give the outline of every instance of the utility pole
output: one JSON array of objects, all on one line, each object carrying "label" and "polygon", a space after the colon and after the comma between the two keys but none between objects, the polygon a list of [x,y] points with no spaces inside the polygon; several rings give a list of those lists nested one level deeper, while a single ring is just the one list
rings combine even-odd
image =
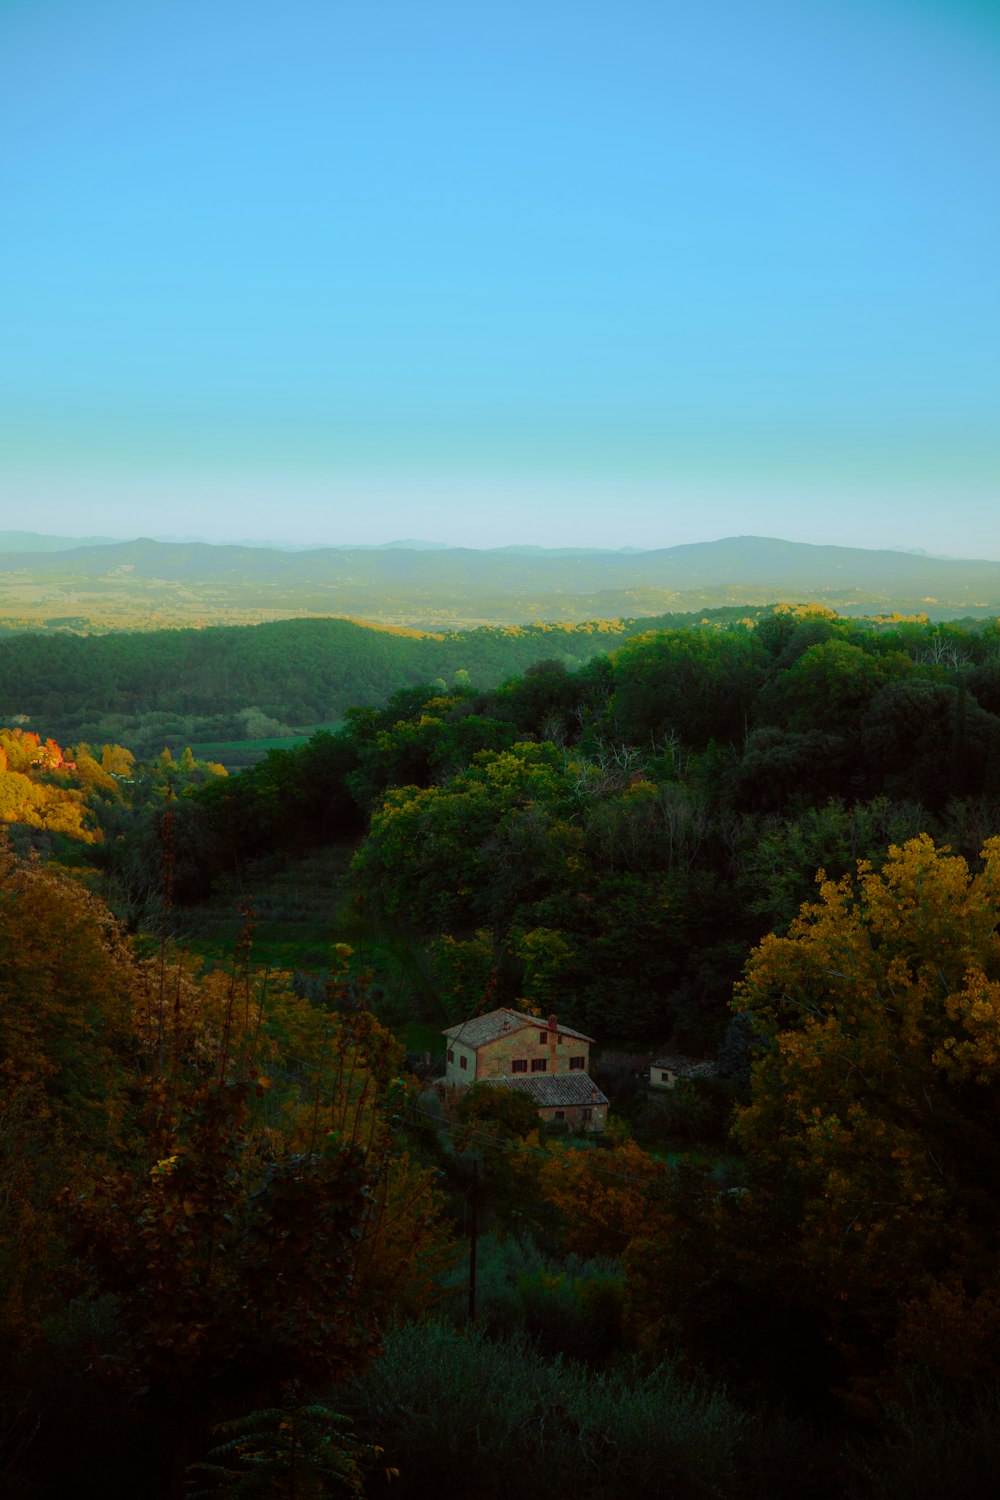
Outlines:
[{"label": "utility pole", "polygon": [[470,1241],[468,1307],[468,1321],[473,1324],[476,1319],[477,1244],[478,1234],[479,1165],[478,1157],[473,1157],[472,1180],[470,1191]]}]

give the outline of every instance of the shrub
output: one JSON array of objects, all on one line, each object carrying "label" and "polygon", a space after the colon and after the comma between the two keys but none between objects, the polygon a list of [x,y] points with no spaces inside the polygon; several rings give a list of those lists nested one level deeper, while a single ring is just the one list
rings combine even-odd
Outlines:
[{"label": "shrub", "polygon": [[[460,1332],[431,1321],[399,1327],[388,1335],[381,1359],[336,1396],[354,1414],[360,1434],[385,1448],[385,1463],[401,1471],[392,1491],[397,1500],[423,1495],[444,1484],[451,1500],[498,1500],[516,1490],[520,1500],[542,1500],[570,1490],[577,1500],[617,1500],[633,1494],[677,1500],[800,1500],[837,1495],[830,1457],[805,1429],[744,1414],[724,1393],[697,1381],[683,1382],[667,1364],[645,1373],[632,1363],[599,1374],[559,1357],[546,1358],[523,1333],[494,1337],[475,1327]],[[369,1495],[381,1493],[373,1482]]]}]

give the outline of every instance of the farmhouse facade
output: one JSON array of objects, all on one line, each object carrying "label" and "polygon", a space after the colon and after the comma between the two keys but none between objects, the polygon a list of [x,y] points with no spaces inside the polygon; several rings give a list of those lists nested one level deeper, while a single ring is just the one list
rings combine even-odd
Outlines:
[{"label": "farmhouse facade", "polygon": [[606,1128],[608,1100],[588,1076],[589,1051],[594,1039],[560,1023],[554,1014],[546,1020],[503,1007],[444,1030],[448,1042],[445,1083],[462,1087],[475,1082],[520,1089],[535,1101],[542,1121],[597,1131]]},{"label": "farmhouse facade", "polygon": [[555,1015],[546,1019],[524,1014],[504,1007],[448,1028],[444,1032],[448,1045],[445,1079],[447,1083],[466,1084],[502,1077],[524,1075],[528,1077],[587,1071],[593,1038],[559,1023]]}]

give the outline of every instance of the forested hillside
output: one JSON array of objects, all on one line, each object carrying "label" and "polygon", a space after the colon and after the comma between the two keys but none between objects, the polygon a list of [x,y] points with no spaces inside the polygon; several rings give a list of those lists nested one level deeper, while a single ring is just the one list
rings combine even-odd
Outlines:
[{"label": "forested hillside", "polygon": [[[0,1334],[11,1378],[0,1386],[0,1455],[21,1496],[65,1492],[69,1474],[101,1465],[108,1495],[236,1494],[247,1475],[335,1494],[338,1484],[420,1500],[441,1452],[492,1403],[488,1439],[464,1457],[455,1497],[506,1494],[502,1457],[514,1444],[539,1500],[580,1453],[582,1500],[645,1492],[782,1500],[933,1500],[954,1483],[965,1497],[991,1494],[1000,1424],[996,1147],[1000,1083],[1000,625],[851,620],[812,606],[637,634],[572,670],[561,656],[531,663],[496,686],[425,681],[344,713],[344,723],[230,778],[189,754],[140,765],[119,745],[66,747],[21,729],[5,734],[9,763],[28,787],[0,853],[0,1034],[8,1089],[0,1120]],[[451,1097],[407,1074],[391,1032],[419,1028],[433,1047],[443,1025],[505,1004],[535,1009],[596,1036],[594,1078],[611,1098],[613,1126],[599,1144],[544,1127],[523,1095],[478,1087]],[[333,844],[349,865],[328,965],[318,974],[254,965],[255,913],[245,900],[223,965],[193,958],[205,899],[267,860],[317,874],[316,851]],[[719,1072],[655,1097],[641,1070],[665,1049],[713,1059]],[[477,1330],[469,1323],[469,1215],[481,1227]],[[33,812],[75,807],[75,828]],[[135,1435],[105,1454],[108,1425]]]},{"label": "forested hillside", "polygon": [[[340,619],[283,621],[256,626],[126,632],[90,637],[61,632],[44,635],[14,635],[0,641],[0,723],[23,715],[62,740],[121,741],[143,756],[158,754],[165,744],[178,753],[190,742],[282,737],[340,720],[351,705],[381,702],[396,690],[423,682],[460,680],[489,688],[538,660],[553,657],[574,668],[637,631],[661,624],[688,624],[693,618],[681,615],[657,621],[593,621],[582,624],[493,627],[435,635],[369,626]],[[709,618],[719,622],[737,617],[739,611],[716,611]]]},{"label": "forested hillside", "polygon": [[200,792],[192,817],[224,863],[284,842],[368,828],[354,863],[354,885],[365,922],[403,932],[432,955],[437,993],[460,1014],[487,982],[504,1001],[522,998],[605,1034],[713,1049],[728,1031],[728,1000],[749,948],[766,930],[785,926],[812,891],[816,869],[843,875],[860,856],[881,861],[889,844],[926,831],[974,858],[997,819],[1000,795],[1000,637],[993,622],[976,631],[914,623],[858,624],[816,610],[785,610],[746,626],[646,633],[573,673],[559,662],[539,663],[494,691],[415,689],[396,696],[385,709],[352,709],[343,730],[288,752],[273,752],[255,770]]},{"label": "forested hillside", "polygon": [[[889,844],[926,832],[972,859],[996,823],[1000,794],[1000,639],[995,621],[967,627],[912,621],[855,622],[815,607],[784,608],[739,623],[707,618],[686,628],[634,634],[634,622],[588,631],[534,627],[433,638],[386,633],[332,620],[159,635],[18,640],[3,646],[1,686],[69,740],[92,703],[99,728],[138,725],[148,738],[162,734],[166,705],[188,725],[246,725],[247,701],[266,729],[343,713],[344,727],[268,756],[254,769],[226,780],[157,756],[157,774],[130,787],[107,773],[116,735],[81,744],[79,762],[60,807],[89,796],[73,815],[132,916],[157,888],[156,787],[183,790],[173,813],[174,899],[200,900],[214,879],[252,856],[362,834],[352,873],[356,925],[367,931],[390,930],[422,952],[441,1017],[460,1013],[488,983],[499,999],[556,1008],[572,1023],[623,1039],[714,1050],[730,1031],[728,1001],[752,943],[791,920],[821,867],[834,877],[849,872],[860,856],[882,861]],[[22,803],[58,796],[24,784]],[[592,658],[573,669],[571,656],[567,642]],[[378,706],[401,677],[416,682]],[[489,687],[519,658],[520,673]],[[348,692],[373,706],[347,707]],[[597,656],[609,639],[626,643]]]}]

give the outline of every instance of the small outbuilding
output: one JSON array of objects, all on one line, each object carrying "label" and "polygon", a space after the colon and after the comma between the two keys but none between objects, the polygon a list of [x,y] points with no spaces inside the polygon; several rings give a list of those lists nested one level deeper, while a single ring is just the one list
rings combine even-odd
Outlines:
[{"label": "small outbuilding", "polygon": [[658,1089],[673,1089],[680,1080],[685,1079],[717,1077],[718,1067],[714,1061],[697,1059],[680,1055],[668,1055],[655,1060],[650,1067],[649,1086]]}]

